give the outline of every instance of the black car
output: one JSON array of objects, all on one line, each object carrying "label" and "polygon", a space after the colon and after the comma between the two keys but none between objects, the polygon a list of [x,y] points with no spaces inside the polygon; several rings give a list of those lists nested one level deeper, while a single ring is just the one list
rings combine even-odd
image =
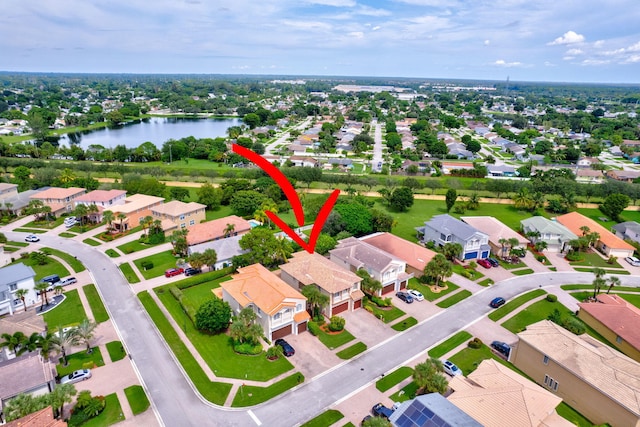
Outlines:
[{"label": "black car", "polygon": [[490,346],[500,353],[508,357],[511,349],[511,347],[507,344],[503,342],[497,341],[493,341]]},{"label": "black car", "polygon": [[493,308],[497,308],[505,304],[506,301],[502,297],[498,297],[496,298],[495,298],[491,301],[490,306]]},{"label": "black car", "polygon": [[190,276],[194,275],[199,274],[203,271],[202,270],[198,268],[190,268],[192,267],[188,268],[184,271],[185,276]]},{"label": "black car", "polygon": [[486,258],[493,267],[498,267],[500,265],[498,261],[494,258]]},{"label": "black car", "polygon": [[293,356],[295,354],[295,350],[294,349],[286,340],[282,339],[277,339],[274,344],[281,347],[284,355],[287,357]]},{"label": "black car", "polygon": [[400,291],[396,293],[396,295],[397,297],[407,303],[413,303],[414,300],[411,294],[410,294],[406,292]]},{"label": "black car", "polygon": [[394,411],[392,409],[385,407],[382,403],[378,403],[372,407],[372,412],[374,416],[382,417],[388,420],[391,415],[392,415]]}]

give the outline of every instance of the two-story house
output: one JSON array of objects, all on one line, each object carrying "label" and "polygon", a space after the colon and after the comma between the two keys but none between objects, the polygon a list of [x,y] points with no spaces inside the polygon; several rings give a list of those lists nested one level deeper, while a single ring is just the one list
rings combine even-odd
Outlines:
[{"label": "two-story house", "polygon": [[612,232],[618,237],[624,240],[630,240],[637,243],[640,243],[640,224],[634,221],[627,221],[622,223],[617,224],[612,227]]},{"label": "two-story house", "polygon": [[[151,215],[152,210],[162,204],[165,198],[141,194],[133,194],[125,199],[125,203],[123,204],[114,206],[111,210],[114,214],[114,226],[122,231],[123,231],[136,227],[140,224],[140,220]],[[118,217],[123,214],[123,218]]]},{"label": "two-story house", "polygon": [[40,200],[47,206],[51,207],[51,213],[56,216],[65,213],[71,213],[75,207],[75,199],[86,193],[86,189],[73,187],[68,188],[50,187],[29,197],[33,200]]},{"label": "two-story house", "polygon": [[340,241],[334,250],[329,251],[331,261],[348,270],[355,272],[363,268],[372,278],[381,282],[382,286],[381,294],[386,294],[392,292],[396,292],[407,287],[408,281],[413,275],[405,272],[407,263],[403,260],[389,253],[356,238],[352,237]]},{"label": "two-story house", "polygon": [[577,239],[576,235],[563,225],[541,216],[534,216],[520,221],[522,231],[525,236],[531,233],[537,233],[537,236],[531,237],[530,240],[532,244],[539,242],[546,242],[548,252],[564,252],[568,250],[570,241]]},{"label": "two-story house", "polygon": [[[53,391],[56,386],[56,371],[55,366],[49,359],[45,359],[40,356],[39,352],[32,352],[16,358],[0,363],[0,409],[1,414],[8,401],[21,394],[28,394],[34,396],[41,396]],[[30,424],[23,424],[26,426]]]},{"label": "two-story house", "polygon": [[240,236],[250,231],[252,227],[248,221],[236,215],[232,215],[226,217],[220,218],[210,221],[195,224],[191,227],[187,237],[187,242],[189,246],[202,244],[203,243],[218,240],[235,236]]},{"label": "two-story house", "polygon": [[423,243],[433,242],[437,246],[441,247],[448,243],[458,243],[462,246],[463,250],[459,258],[463,260],[484,259],[490,256],[489,236],[469,225],[447,214],[443,214],[432,217],[431,220],[425,222],[425,226],[416,228],[419,240]]},{"label": "two-story house", "polygon": [[17,263],[0,269],[0,315],[8,313],[12,315],[17,310],[23,308],[23,301],[15,296],[15,292],[19,289],[26,289],[28,292],[25,297],[25,302],[27,306],[35,304],[38,300],[36,292],[34,289],[35,285],[34,281],[35,273],[32,267],[24,265],[23,263]]},{"label": "two-story house", "polygon": [[598,233],[599,237],[594,246],[602,253],[607,256],[623,257],[632,256],[635,250],[633,246],[623,240],[595,221],[577,212],[570,212],[556,218],[558,222],[566,227],[572,232],[577,235],[583,235],[582,227],[587,227],[591,233]]},{"label": "two-story house", "polygon": [[257,320],[262,327],[265,336],[270,341],[292,334],[296,335],[301,332],[306,331],[310,316],[306,310],[306,298],[298,291],[260,264],[255,264],[238,269],[238,273],[233,275],[231,280],[221,283],[222,299],[229,303],[234,313],[238,313],[246,307],[251,307],[257,316]]},{"label": "two-story house", "polygon": [[152,216],[154,220],[160,220],[163,224],[163,229],[166,231],[178,228],[179,229],[192,227],[206,219],[205,211],[206,205],[194,202],[185,203],[185,202],[174,200],[151,208]]},{"label": "two-story house", "polygon": [[595,424],[608,424],[614,426],[640,426],[640,364],[616,350],[586,334],[576,335],[547,319],[526,327],[525,331],[518,333],[519,341],[512,351],[510,358],[513,364],[541,386],[560,397],[568,404]]},{"label": "two-story house", "polygon": [[329,304],[323,308],[323,314],[329,318],[345,311],[352,311],[362,306],[363,293],[360,289],[361,278],[349,270],[342,267],[317,253],[311,254],[305,251],[294,253],[291,259],[280,267],[282,280],[299,290],[307,286],[315,286],[329,298]]},{"label": "two-story house", "polygon": [[98,212],[90,215],[89,216],[92,222],[100,222],[102,219],[102,212],[105,210],[111,210],[115,206],[124,204],[125,202],[127,192],[124,190],[111,189],[113,190],[95,190],[75,198],[74,202],[76,206],[80,204],[87,206],[95,205],[98,209]]}]

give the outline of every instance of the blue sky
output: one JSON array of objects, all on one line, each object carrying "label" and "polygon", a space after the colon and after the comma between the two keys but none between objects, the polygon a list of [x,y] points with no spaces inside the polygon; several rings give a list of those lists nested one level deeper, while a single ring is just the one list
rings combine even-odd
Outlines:
[{"label": "blue sky", "polygon": [[428,78],[452,78],[539,81],[640,83],[640,6],[636,0],[389,0],[108,0],[4,0],[0,18],[0,70],[11,71],[141,73],[189,73],[413,77]]}]

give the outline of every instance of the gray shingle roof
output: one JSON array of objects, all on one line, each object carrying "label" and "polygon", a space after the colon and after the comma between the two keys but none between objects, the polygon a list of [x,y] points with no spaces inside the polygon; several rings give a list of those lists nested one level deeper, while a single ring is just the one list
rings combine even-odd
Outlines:
[{"label": "gray shingle roof", "polygon": [[249,251],[246,250],[242,250],[239,245],[239,240],[244,236],[239,235],[203,243],[189,247],[189,253],[202,253],[208,249],[213,249],[216,253],[218,262],[231,259],[234,256],[241,255]]},{"label": "gray shingle roof", "polygon": [[456,236],[463,240],[468,240],[476,234],[485,234],[460,220],[453,217],[448,214],[443,214],[432,217],[430,221],[426,221],[425,224],[434,229],[445,234],[451,234]]},{"label": "gray shingle roof", "polygon": [[0,269],[0,283],[7,284],[14,283],[26,279],[33,277],[36,275],[32,267],[26,265],[22,263],[18,263]]},{"label": "gray shingle roof", "polygon": [[625,234],[627,230],[631,230],[636,233],[640,234],[640,224],[634,221],[628,221],[615,225],[611,228],[618,232]]},{"label": "gray shingle roof", "polygon": [[349,237],[338,242],[338,246],[334,249],[330,251],[331,255],[346,261],[351,265],[357,268],[370,267],[377,271],[381,271],[388,267],[393,262],[403,263],[403,261],[384,251],[353,237]]}]

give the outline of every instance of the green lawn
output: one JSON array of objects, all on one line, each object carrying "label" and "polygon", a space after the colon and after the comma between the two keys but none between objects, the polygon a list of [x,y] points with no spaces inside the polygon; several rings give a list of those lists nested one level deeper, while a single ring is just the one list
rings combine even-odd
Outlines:
[{"label": "green lawn", "polygon": [[213,403],[220,405],[224,404],[231,389],[231,384],[210,381],[198,363],[189,351],[162,312],[146,290],[138,294],[140,300],[149,315],[185,371],[190,378],[192,382],[204,398]]},{"label": "green lawn", "polygon": [[502,267],[508,270],[518,269],[519,268],[526,267],[525,263],[521,261],[515,264],[510,263],[503,260],[499,258],[495,258],[499,261],[501,267]]},{"label": "green lawn", "polygon": [[199,332],[185,313],[179,303],[169,292],[157,288],[156,293],[176,322],[183,330],[194,346],[215,374],[221,377],[237,378],[261,381],[266,381],[293,369],[293,365],[285,358],[280,358],[275,361],[269,361],[265,356],[264,352],[256,356],[241,355],[234,352],[228,336],[224,334],[209,335]]},{"label": "green lawn", "polygon": [[[130,242],[117,246],[117,250],[118,249],[125,254],[129,254],[151,248],[157,246],[158,244],[151,244],[141,243],[138,239]],[[165,242],[159,243],[159,244],[163,244]]]},{"label": "green lawn", "polygon": [[234,398],[231,407],[241,407],[252,406],[267,401],[276,396],[296,386],[304,381],[304,376],[300,373],[295,373],[287,377],[266,387],[251,386],[241,385]]},{"label": "green lawn", "polygon": [[584,290],[586,291],[576,292],[571,292],[570,295],[577,299],[580,302],[582,302],[593,296],[593,291],[592,291]]},{"label": "green lawn", "polygon": [[400,390],[390,396],[390,399],[395,402],[403,402],[415,398],[418,387],[415,382],[412,381]]},{"label": "green lawn", "polygon": [[384,309],[371,302],[367,300],[364,303],[365,308],[368,307],[372,310],[372,314],[377,318],[381,320],[385,323],[390,323],[390,322],[399,318],[405,314],[402,310],[392,305]]},{"label": "green lawn", "polygon": [[515,270],[511,271],[511,273],[517,276],[520,276],[534,273],[534,270],[533,270],[529,268],[525,268],[527,269]]},{"label": "green lawn", "polygon": [[121,256],[118,252],[113,249],[109,249],[105,251],[106,255],[107,255],[112,258],[116,258]]},{"label": "green lawn", "polygon": [[36,274],[34,279],[36,283],[41,279],[47,276],[55,274],[62,278],[67,276],[71,273],[58,261],[50,257],[49,258],[47,264],[43,265],[38,265],[35,261],[30,258],[20,258],[10,264],[22,263],[28,266],[31,266]]},{"label": "green lawn", "polygon": [[142,386],[138,385],[134,385],[123,389],[134,416],[135,415],[139,414],[149,409],[150,403]]},{"label": "green lawn", "polygon": [[[166,270],[172,268],[176,268],[176,264],[177,258],[172,254],[171,249],[167,251],[162,252],[146,257],[135,260],[134,263],[144,278],[149,279],[163,275]],[[154,267],[145,271],[142,267],[142,262],[153,262]]]},{"label": "green lawn", "polygon": [[48,247],[43,248],[43,252],[44,251],[48,252],[64,261],[77,273],[81,272],[86,270],[85,266],[73,256],[72,256],[65,252],[55,249]]},{"label": "green lawn", "polygon": [[60,217],[52,221],[32,221],[28,223],[23,225],[23,227],[30,228],[38,228],[48,230],[50,230],[60,225],[64,222],[64,218]]},{"label": "green lawn", "polygon": [[571,407],[564,402],[561,402],[556,408],[556,412],[562,417],[575,425],[579,427],[592,427],[595,425],[588,420],[588,419]]},{"label": "green lawn", "polygon": [[7,241],[6,246],[26,247],[30,244],[26,242],[16,241]]},{"label": "green lawn", "polygon": [[469,332],[465,331],[460,331],[446,340],[429,350],[428,353],[429,357],[439,358],[443,356],[455,348],[459,346],[467,341],[473,337]]},{"label": "green lawn", "polygon": [[76,370],[84,369],[87,363],[93,364],[87,368],[92,369],[94,364],[97,367],[105,365],[100,349],[97,346],[92,348],[93,352],[89,354],[84,350],[67,356],[68,365],[64,366],[62,362],[62,358],[60,358],[60,363],[56,367],[57,373],[59,377],[67,375]]},{"label": "green lawn", "polygon": [[542,295],[546,294],[546,291],[539,289],[534,290],[519,296],[503,305],[503,306],[495,310],[488,315],[488,318],[494,321],[497,321],[504,317],[525,303]]},{"label": "green lawn", "polygon": [[138,283],[141,281],[140,280],[133,270],[131,266],[128,262],[124,262],[119,265],[119,268],[129,283],[132,284]]},{"label": "green lawn", "polygon": [[91,238],[87,238],[83,240],[83,243],[87,244],[91,246],[98,246],[102,244],[102,243],[97,240]]},{"label": "green lawn", "polygon": [[107,351],[108,351],[111,361],[114,362],[121,360],[126,356],[126,352],[121,342],[119,341],[111,341],[106,344]]},{"label": "green lawn", "polygon": [[317,336],[320,341],[328,348],[332,350],[341,346],[355,339],[355,337],[345,329],[339,333],[329,333],[324,331],[323,329],[319,328],[319,332]]},{"label": "green lawn", "polygon": [[67,232],[63,232],[58,234],[61,237],[68,238],[72,238],[76,236],[76,234]]},{"label": "green lawn", "polygon": [[207,209],[205,212],[206,217],[206,221],[210,221],[214,219],[224,218],[224,217],[232,215],[233,213],[231,206],[221,206],[215,210]]},{"label": "green lawn", "polygon": [[[184,297],[191,301],[194,307],[199,307],[203,303],[213,297],[212,289],[220,288],[220,283],[230,280],[232,276],[224,276],[224,277],[208,281],[204,283],[184,289],[182,291]],[[175,283],[172,285],[176,285]]]},{"label": "green lawn", "polygon": [[410,327],[414,326],[419,322],[413,317],[409,317],[393,325],[392,324],[392,329],[393,329],[400,332],[409,329]]},{"label": "green lawn", "polygon": [[453,264],[453,273],[458,274],[464,277],[468,275],[469,280],[475,281],[485,276],[480,270],[468,268],[465,269],[463,265],[457,264]]},{"label": "green lawn", "polygon": [[464,289],[456,293],[444,300],[436,304],[437,306],[442,308],[446,308],[450,307],[472,295],[471,291]]},{"label": "green lawn", "polygon": [[494,281],[492,279],[488,278],[477,283],[481,286],[485,286],[485,287],[490,285],[494,283]]},{"label": "green lawn", "polygon": [[73,289],[66,292],[64,294],[66,298],[63,302],[48,312],[44,313],[43,318],[49,330],[54,331],[61,327],[80,324],[87,317],[79,296],[78,290]]},{"label": "green lawn", "polygon": [[550,302],[545,299],[543,299],[532,304],[502,324],[503,327],[514,333],[522,332],[527,326],[542,320],[547,319],[550,314],[557,308],[564,316],[571,316],[572,312],[559,302]]},{"label": "green lawn", "polygon": [[343,418],[345,417],[341,412],[332,409],[326,411],[307,422],[301,425],[301,427],[328,427],[332,425]]},{"label": "green lawn", "polygon": [[570,265],[575,266],[583,266],[592,267],[607,268],[620,269],[623,267],[616,261],[610,263],[605,259],[601,257],[598,253],[594,252],[589,252],[585,253],[581,253],[583,259],[575,262],[570,262]]},{"label": "green lawn", "polygon": [[640,308],[640,295],[638,294],[626,294],[622,293],[617,295],[619,295],[619,296],[632,304],[637,307]]},{"label": "green lawn", "polygon": [[358,354],[359,354],[367,350],[367,345],[361,342],[358,342],[340,351],[335,354],[340,358],[344,360],[350,359]]},{"label": "green lawn", "polygon": [[20,227],[21,228],[15,228],[14,231],[19,232],[24,232],[34,234],[42,234],[47,232],[47,230],[41,229],[36,229]]},{"label": "green lawn", "polygon": [[[561,285],[561,289],[568,291],[575,290],[586,290],[593,289],[592,285],[586,284],[568,284],[566,285]],[[640,287],[632,287],[618,286],[614,288],[615,291],[636,292],[640,292]]]},{"label": "green lawn", "polygon": [[[631,273],[625,270],[613,269],[604,269],[605,274],[627,275],[630,275]],[[601,268],[599,267],[574,267],[574,270],[578,272],[593,272],[595,268]]]},{"label": "green lawn", "polygon": [[474,371],[481,362],[486,359],[493,359],[523,376],[527,376],[519,370],[513,365],[494,353],[487,345],[483,344],[480,348],[476,349],[466,347],[448,359],[458,366],[463,372],[465,376]]},{"label": "green lawn", "polygon": [[388,390],[401,382],[413,374],[413,369],[409,367],[404,366],[399,368],[387,375],[382,378],[376,382],[376,387],[380,392],[384,392]]},{"label": "green lawn", "polygon": [[83,291],[87,299],[94,317],[94,319],[97,323],[101,323],[109,320],[109,316],[107,311],[99,294],[94,284],[89,284],[84,286],[83,287]]},{"label": "green lawn", "polygon": [[426,300],[431,301],[431,302],[437,299],[442,297],[447,294],[453,292],[460,288],[451,282],[446,281],[447,288],[438,288],[439,292],[433,292],[430,286],[425,285],[419,282],[419,280],[415,278],[411,278],[409,281],[408,286],[409,289],[415,289],[422,293]]},{"label": "green lawn", "polygon": [[[115,424],[124,420],[125,418],[122,413],[122,409],[116,393],[113,393],[105,396],[106,405],[104,410],[97,416],[88,420],[82,424],[82,427],[106,427]],[[69,426],[75,425],[73,414],[69,422]]]}]

